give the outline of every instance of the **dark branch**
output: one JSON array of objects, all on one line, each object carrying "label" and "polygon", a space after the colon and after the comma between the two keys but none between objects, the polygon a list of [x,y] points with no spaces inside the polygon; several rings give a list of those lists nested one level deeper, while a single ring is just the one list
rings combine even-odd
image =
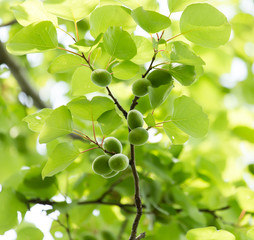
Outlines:
[{"label": "dark branch", "polygon": [[50,107],[46,104],[40,99],[39,95],[32,85],[30,84],[30,80],[25,68],[21,66],[16,58],[15,58],[7,52],[2,42],[0,42],[0,64],[6,64],[17,81],[22,91],[32,98],[35,106],[40,109]]},{"label": "dark branch", "polygon": [[135,196],[135,205],[137,210],[135,219],[134,220],[132,227],[131,236],[130,234],[129,240],[135,240],[137,235],[137,230],[142,214],[142,204],[140,194],[139,181],[139,177],[136,169],[135,158],[135,149],[134,145],[131,144],[130,146],[131,154],[130,167],[131,165],[132,173],[134,178]]},{"label": "dark branch", "polygon": [[146,233],[145,232],[141,233],[138,237],[137,236],[135,240],[139,240],[145,238],[146,237]]},{"label": "dark branch", "polygon": [[12,25],[18,22],[17,21],[15,18],[14,20],[12,20],[6,23],[0,24],[0,27],[4,27]]},{"label": "dark branch", "polygon": [[111,97],[118,108],[123,114],[126,119],[127,119],[128,112],[127,114],[127,112],[121,105],[118,101],[113,95],[109,88],[110,87],[106,87],[107,91],[108,91],[108,95]]}]

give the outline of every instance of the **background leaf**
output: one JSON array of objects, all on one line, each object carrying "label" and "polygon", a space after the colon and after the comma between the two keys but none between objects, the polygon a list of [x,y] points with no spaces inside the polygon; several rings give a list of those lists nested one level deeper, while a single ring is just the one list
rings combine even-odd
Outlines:
[{"label": "background leaf", "polygon": [[102,96],[94,96],[90,102],[85,96],[74,99],[70,102],[67,105],[73,115],[83,119],[96,121],[104,112],[114,109],[115,107],[113,102],[110,98]]},{"label": "background leaf", "polygon": [[106,50],[110,55],[119,59],[123,59],[127,60],[133,58],[137,53],[137,49],[135,44],[129,33],[123,30],[119,27],[109,27],[107,31],[104,33],[103,42],[104,46]]},{"label": "background leaf", "polygon": [[20,25],[27,26],[33,23],[43,21],[51,21],[56,27],[58,24],[57,17],[47,12],[42,3],[38,0],[27,0],[21,4],[11,7],[14,13],[15,18],[16,18]]},{"label": "background leaf", "polygon": [[84,61],[79,57],[75,55],[69,54],[63,54],[54,59],[52,63],[50,65],[48,69],[48,72],[51,73],[61,73],[68,72],[75,69],[81,65],[83,63],[84,65]]},{"label": "background leaf", "polygon": [[126,8],[121,6],[107,5],[105,6],[99,7],[95,9],[92,13],[90,17],[90,31],[92,36],[96,38],[100,33],[104,33],[111,26],[116,26],[120,27],[120,26],[125,30],[127,31],[132,30],[136,27],[136,25],[130,14],[129,10]]},{"label": "background leaf", "polygon": [[77,22],[83,19],[89,15],[95,8],[99,1],[97,0],[89,1],[91,0],[60,0],[62,1],[56,0],[46,0],[45,2],[44,0],[44,5],[48,11],[57,16],[64,19],[72,21]]},{"label": "background leaf", "polygon": [[169,27],[171,23],[170,19],[167,17],[163,15],[153,11],[147,11],[142,8],[144,7],[140,7],[133,10],[131,14],[136,23],[142,28],[149,33],[155,33],[165,29]]},{"label": "background leaf", "polygon": [[208,129],[208,118],[206,114],[202,111],[201,107],[197,104],[196,104],[192,98],[185,96],[183,96],[176,99],[175,98],[174,105],[174,109],[173,114],[171,119],[174,124],[183,131],[188,134],[194,137],[202,137],[207,133]]},{"label": "background leaf", "polygon": [[71,114],[67,107],[65,106],[61,106],[53,111],[51,114],[46,120],[40,133],[39,140],[40,143],[46,143],[53,140],[58,137],[64,136],[71,133],[73,127]]},{"label": "background leaf", "polygon": [[56,30],[52,22],[48,21],[42,21],[44,22],[35,23],[28,26],[22,29],[8,42],[7,46],[7,50],[11,53],[17,55],[21,55],[25,54],[30,53],[40,52],[56,48],[58,44],[57,35]]},{"label": "background leaf", "polygon": [[46,177],[52,176],[62,171],[66,168],[77,158],[80,153],[78,149],[69,143],[61,143],[56,146],[56,147],[51,154],[47,162],[42,171],[42,176],[43,180]]},{"label": "background leaf", "polygon": [[231,31],[231,27],[226,18],[222,13],[212,6],[206,3],[199,3],[193,4],[188,6],[184,11],[181,17],[180,22],[180,27],[181,31],[186,38],[190,41],[196,44],[206,47],[217,47],[226,43],[229,39]]}]

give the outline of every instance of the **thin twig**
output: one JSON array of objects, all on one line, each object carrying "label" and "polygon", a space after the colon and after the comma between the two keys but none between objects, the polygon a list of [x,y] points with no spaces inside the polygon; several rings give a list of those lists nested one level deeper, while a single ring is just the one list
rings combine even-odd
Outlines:
[{"label": "thin twig", "polygon": [[70,214],[66,213],[66,225],[67,223],[66,229],[67,235],[68,233],[69,240],[72,240],[71,231],[70,224],[70,220],[69,215]]},{"label": "thin twig", "polygon": [[77,25],[77,21],[74,21],[76,33],[77,41],[79,41],[79,34]]},{"label": "thin twig", "polygon": [[123,114],[126,119],[127,119],[128,112],[127,114],[127,112],[121,105],[118,101],[113,95],[109,88],[110,87],[106,87],[107,91],[108,91],[108,95],[111,97],[118,108]]},{"label": "thin twig", "polygon": [[69,33],[63,29],[58,26],[57,27],[58,29],[62,31],[73,39],[74,42],[76,42],[76,39]]},{"label": "thin twig", "polygon": [[182,35],[184,33],[180,33],[172,37],[165,41],[168,42],[174,39],[174,38],[178,38],[177,37]]},{"label": "thin twig", "polygon": [[71,53],[80,57],[81,57],[83,56],[79,54],[70,50],[60,47],[57,47],[58,49],[63,50],[67,52]]},{"label": "thin twig", "polygon": [[91,64],[89,60],[85,57],[84,53],[81,54],[82,57],[87,63],[92,71],[94,71],[94,69]]},{"label": "thin twig", "polygon": [[14,20],[12,20],[6,23],[0,24],[0,27],[4,27],[12,25],[18,22],[17,21],[15,18]]},{"label": "thin twig", "polygon": [[146,233],[145,232],[141,233],[138,237],[137,236],[135,240],[139,240],[145,238],[146,237]]}]

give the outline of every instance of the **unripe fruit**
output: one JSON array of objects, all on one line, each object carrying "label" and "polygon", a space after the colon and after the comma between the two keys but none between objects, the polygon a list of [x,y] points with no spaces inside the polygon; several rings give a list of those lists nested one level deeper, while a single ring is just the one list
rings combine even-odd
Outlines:
[{"label": "unripe fruit", "polygon": [[104,140],[103,145],[104,149],[110,152],[115,153],[121,153],[122,151],[122,146],[121,142],[117,139],[113,137],[109,137]]},{"label": "unripe fruit", "polygon": [[143,116],[139,111],[135,110],[130,110],[132,111],[129,111],[127,118],[127,122],[130,129],[134,129],[138,127],[142,127],[144,123]]},{"label": "unripe fruit", "polygon": [[98,86],[103,87],[105,87],[109,85],[112,79],[112,77],[110,73],[106,70],[102,69],[98,69],[94,70],[91,74],[91,78],[92,82]]},{"label": "unripe fruit", "polygon": [[151,86],[150,80],[149,82],[147,79],[143,78],[141,79],[139,79],[135,81],[132,85],[132,91],[134,95],[140,97],[145,96],[148,92],[148,87]]},{"label": "unripe fruit", "polygon": [[164,85],[168,84],[172,81],[172,77],[170,73],[166,70],[161,69],[157,69],[153,71],[147,76],[147,78],[150,82],[153,88],[156,88],[162,85]]},{"label": "unripe fruit", "polygon": [[100,175],[110,174],[112,171],[112,170],[109,166],[109,162],[110,156],[106,155],[102,155],[98,157],[93,161],[92,166],[92,168],[94,172]]},{"label": "unripe fruit", "polygon": [[111,178],[117,175],[119,173],[116,171],[112,171],[112,172],[108,174],[102,175],[104,178]]},{"label": "unripe fruit", "polygon": [[129,160],[127,156],[123,154],[116,154],[112,156],[109,160],[109,165],[112,170],[117,171],[121,171],[125,170],[128,166],[129,164]]},{"label": "unripe fruit", "polygon": [[142,128],[143,127],[139,127],[134,129],[129,133],[128,138],[129,142],[134,145],[142,145],[146,143],[148,139],[149,135],[146,129]]}]

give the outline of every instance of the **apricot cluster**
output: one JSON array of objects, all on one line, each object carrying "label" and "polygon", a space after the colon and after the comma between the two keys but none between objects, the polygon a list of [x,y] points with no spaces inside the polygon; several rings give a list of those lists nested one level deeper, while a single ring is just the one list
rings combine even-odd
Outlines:
[{"label": "apricot cluster", "polygon": [[129,132],[128,139],[131,144],[139,146],[144,144],[147,142],[149,135],[147,131],[143,126],[144,123],[143,116],[139,111],[135,110],[131,110],[128,114],[127,119],[128,127],[132,130]]},{"label": "apricot cluster", "polygon": [[95,173],[100,175],[106,178],[114,177],[116,175],[121,171],[123,171],[127,168],[129,164],[129,160],[127,156],[123,154],[122,153],[122,145],[120,141],[116,138],[112,137],[109,137],[104,140],[103,145],[104,150],[109,153],[106,156],[106,154],[99,156],[93,161],[92,168]]}]

